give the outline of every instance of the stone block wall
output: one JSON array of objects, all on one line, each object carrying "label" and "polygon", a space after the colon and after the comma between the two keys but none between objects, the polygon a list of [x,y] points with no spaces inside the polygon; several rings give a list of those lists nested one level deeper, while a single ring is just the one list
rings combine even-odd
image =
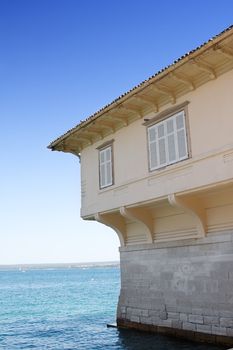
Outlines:
[{"label": "stone block wall", "polygon": [[213,341],[227,338],[233,345],[233,232],[213,234],[202,239],[133,246],[121,248],[121,290],[118,307],[117,318],[118,325],[142,329],[169,330],[174,330],[184,334],[200,334],[212,335]]}]

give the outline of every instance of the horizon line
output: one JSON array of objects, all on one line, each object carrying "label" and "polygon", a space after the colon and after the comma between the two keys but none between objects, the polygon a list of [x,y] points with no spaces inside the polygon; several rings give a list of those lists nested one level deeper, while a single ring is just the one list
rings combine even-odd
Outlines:
[{"label": "horizon line", "polygon": [[83,262],[73,262],[71,263],[67,262],[61,263],[53,262],[55,263],[25,263],[5,264],[0,264],[0,269],[11,268],[18,268],[22,267],[27,268],[32,267],[30,268],[45,267],[58,267],[56,268],[63,267],[73,268],[78,267],[88,267],[93,266],[91,267],[98,266],[110,266],[119,265],[121,261],[117,260],[113,260],[115,261],[103,261]]}]

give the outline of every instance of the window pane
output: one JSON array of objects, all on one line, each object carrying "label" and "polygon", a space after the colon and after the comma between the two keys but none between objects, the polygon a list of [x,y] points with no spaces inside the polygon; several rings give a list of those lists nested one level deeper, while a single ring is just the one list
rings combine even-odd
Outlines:
[{"label": "window pane", "polygon": [[155,127],[152,127],[148,129],[149,142],[150,141],[151,142],[156,140],[156,132]]},{"label": "window pane", "polygon": [[150,146],[150,168],[152,169],[157,167],[158,165],[157,156],[156,143],[154,142],[155,143],[151,143]]},{"label": "window pane", "polygon": [[158,127],[158,136],[159,138],[164,136],[164,124],[160,124]]},{"label": "window pane", "polygon": [[107,148],[105,151],[106,157],[106,161],[110,161],[111,159],[111,148]]},{"label": "window pane", "polygon": [[182,158],[186,156],[187,155],[186,140],[185,130],[184,129],[177,131],[178,144],[178,148],[179,158]]},{"label": "window pane", "polygon": [[106,184],[105,169],[105,164],[104,164],[100,166],[100,181],[101,187],[104,187]]},{"label": "window pane", "polygon": [[166,164],[166,154],[165,143],[165,139],[161,139],[158,141],[159,147],[159,164],[162,165]]},{"label": "window pane", "polygon": [[174,131],[173,120],[174,119],[171,119],[167,121],[167,131],[168,133],[172,133]]},{"label": "window pane", "polygon": [[103,150],[101,151],[100,152],[100,163],[104,163],[105,161],[105,151]]},{"label": "window pane", "polygon": [[112,183],[112,171],[111,162],[108,162],[106,165],[106,185],[111,185]]},{"label": "window pane", "polygon": [[99,155],[99,162],[100,182],[100,188],[103,188],[107,186],[112,185],[112,177],[113,179],[112,172],[112,148],[111,146],[104,149],[100,150]]},{"label": "window pane", "polygon": [[177,129],[185,128],[184,127],[184,115],[183,113],[179,113],[176,118],[176,123]]},{"label": "window pane", "polygon": [[176,155],[175,142],[175,138],[174,134],[170,134],[172,135],[168,135],[168,152],[169,162],[174,162],[176,159]]},{"label": "window pane", "polygon": [[185,122],[185,115],[183,110],[158,123],[148,128],[149,152],[150,169],[153,170],[179,161],[184,159],[188,157],[188,151],[186,135]]}]

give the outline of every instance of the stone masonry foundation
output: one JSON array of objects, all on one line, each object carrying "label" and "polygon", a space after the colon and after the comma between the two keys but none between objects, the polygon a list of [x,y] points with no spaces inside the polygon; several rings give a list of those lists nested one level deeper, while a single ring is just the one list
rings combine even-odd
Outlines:
[{"label": "stone masonry foundation", "polygon": [[135,328],[150,331],[161,332],[197,340],[221,343],[233,345],[233,232],[212,234],[202,239],[132,246],[120,248],[121,260],[121,287],[117,315],[117,322],[119,327]]}]

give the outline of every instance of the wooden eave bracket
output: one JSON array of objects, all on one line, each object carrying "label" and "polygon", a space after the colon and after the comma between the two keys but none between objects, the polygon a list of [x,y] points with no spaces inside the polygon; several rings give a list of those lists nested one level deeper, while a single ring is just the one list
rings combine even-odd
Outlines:
[{"label": "wooden eave bracket", "polygon": [[205,210],[201,202],[196,198],[191,197],[189,198],[184,198],[178,197],[174,194],[170,194],[169,196],[168,194],[168,201],[171,206],[182,209],[186,213],[190,215],[195,219],[197,231],[198,233],[198,237],[205,237],[206,233],[206,215]]},{"label": "wooden eave bracket", "polygon": [[159,108],[158,103],[151,98],[150,98],[146,96],[145,96],[136,95],[132,97],[141,102],[142,102],[152,108],[152,109],[156,114],[159,110]]},{"label": "wooden eave bracket", "polygon": [[194,84],[191,80],[186,77],[185,77],[173,72],[171,72],[170,75],[170,77],[177,81],[178,81],[186,85],[187,87],[188,85],[189,90],[193,91],[196,88]]},{"label": "wooden eave bracket", "polygon": [[56,148],[56,150],[61,152],[75,154],[73,155],[78,156],[78,155],[80,151],[80,147],[77,151],[74,149],[69,147],[65,147],[61,146],[62,147]]},{"label": "wooden eave bracket", "polygon": [[109,130],[112,132],[115,132],[115,128],[113,124],[109,122],[108,122],[105,120],[100,119],[99,121],[98,119],[97,123],[96,121],[97,125],[101,125],[99,126],[104,129]]},{"label": "wooden eave bracket", "polygon": [[82,148],[82,145],[80,145],[80,142],[64,141],[62,141],[59,148],[56,149],[59,151],[61,151],[67,153],[71,153],[77,156],[80,152]]},{"label": "wooden eave bracket", "polygon": [[92,126],[89,126],[86,130],[88,133],[99,136],[102,140],[103,138],[103,129],[95,127],[91,125]]},{"label": "wooden eave bracket", "polygon": [[147,239],[148,243],[153,243],[153,219],[152,217],[146,209],[138,208],[127,208],[123,206],[123,207],[120,208],[120,214],[127,219],[131,221],[135,221],[144,225],[146,228]]},{"label": "wooden eave bracket", "polygon": [[221,54],[230,59],[233,59],[233,50],[227,47],[219,47],[218,45],[214,47],[214,50]]},{"label": "wooden eave bracket", "polygon": [[114,121],[120,122],[121,123],[125,126],[128,126],[129,125],[128,116],[124,115],[119,115],[111,113],[110,115],[109,113],[109,117]]},{"label": "wooden eave bracket", "polygon": [[143,113],[141,109],[137,107],[130,105],[131,106],[126,107],[128,106],[121,106],[119,107],[119,111],[124,110],[127,112],[133,113],[135,115],[139,116],[141,118],[143,117]]},{"label": "wooden eave bracket", "polygon": [[78,141],[80,140],[81,141],[83,140],[85,142],[89,142],[87,143],[92,145],[93,143],[93,142],[92,138],[85,135],[84,134],[83,132],[79,134],[75,134],[71,136]]},{"label": "wooden eave bracket", "polygon": [[207,73],[208,73],[210,78],[213,79],[217,78],[217,76],[215,70],[209,65],[203,62],[202,63],[200,59],[196,60],[198,59],[192,59],[191,62],[197,67],[201,70]]},{"label": "wooden eave bracket", "polygon": [[152,90],[167,96],[170,100],[172,104],[175,104],[176,102],[176,97],[174,92],[170,90],[166,87],[161,85],[161,83],[159,86],[154,84],[151,84],[151,86]]},{"label": "wooden eave bracket", "polygon": [[120,214],[114,213],[104,214],[96,213],[94,217],[95,217],[95,220],[113,229],[117,234],[119,238],[121,247],[122,246],[125,246],[126,240],[126,228],[125,221],[121,216]]}]

